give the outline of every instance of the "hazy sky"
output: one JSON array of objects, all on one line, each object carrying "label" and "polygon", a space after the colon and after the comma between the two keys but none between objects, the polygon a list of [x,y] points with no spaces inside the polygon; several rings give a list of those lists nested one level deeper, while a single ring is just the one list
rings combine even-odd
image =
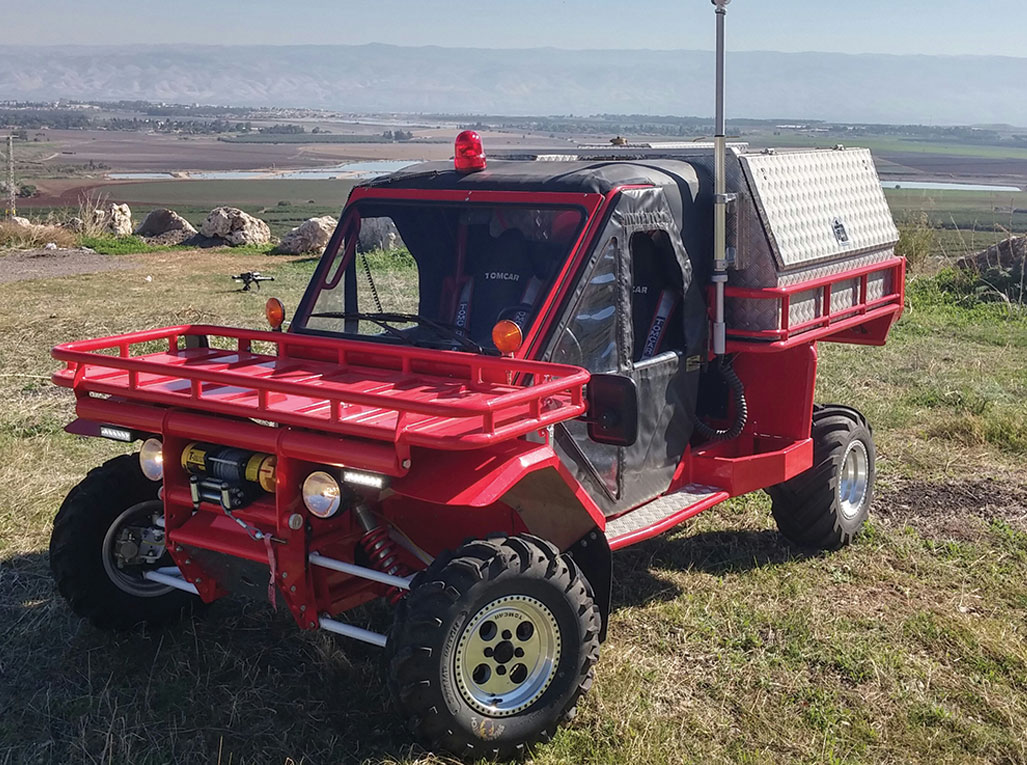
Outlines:
[{"label": "hazy sky", "polygon": [[[378,41],[397,44],[484,47],[517,47],[707,49],[712,46],[713,10],[709,0],[423,0],[107,0],[37,0],[8,13],[0,30],[0,44],[202,43],[207,44],[359,44]],[[1027,55],[1022,33],[1027,24],[1026,0],[995,0],[985,3],[956,0],[736,0],[729,7],[730,47],[739,50],[830,51],[853,53],[890,53]]]}]

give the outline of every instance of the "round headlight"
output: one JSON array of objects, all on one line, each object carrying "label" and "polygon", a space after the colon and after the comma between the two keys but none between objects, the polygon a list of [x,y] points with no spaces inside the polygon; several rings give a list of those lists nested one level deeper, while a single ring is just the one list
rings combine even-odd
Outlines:
[{"label": "round headlight", "polygon": [[306,478],[303,484],[301,493],[304,504],[311,513],[320,518],[328,518],[338,511],[341,503],[341,492],[339,483],[332,475],[323,471],[315,471]]},{"label": "round headlight", "polygon": [[152,481],[161,481],[163,477],[163,463],[162,442],[156,438],[149,438],[142,445],[139,454],[140,467],[144,475]]}]

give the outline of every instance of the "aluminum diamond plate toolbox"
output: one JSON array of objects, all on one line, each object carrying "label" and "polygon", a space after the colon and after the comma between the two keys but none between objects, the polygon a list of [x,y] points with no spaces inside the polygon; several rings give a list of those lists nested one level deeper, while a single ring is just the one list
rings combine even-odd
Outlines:
[{"label": "aluminum diamond plate toolbox", "polygon": [[826,151],[742,155],[740,159],[778,268],[785,271],[808,266],[819,261],[842,259],[893,247],[898,240],[898,234],[868,149],[839,149]]},{"label": "aluminum diamond plate toolbox", "polygon": [[[729,188],[739,194],[736,236],[736,269],[729,274],[729,284],[746,289],[791,286],[892,260],[898,235],[870,153],[866,148],[734,154],[739,174]],[[734,297],[726,302],[728,327],[749,333],[805,324],[824,315],[824,288],[812,288],[791,299],[784,317],[781,304],[775,301]],[[860,302],[856,282],[836,285],[830,296],[830,312],[840,312]],[[871,274],[866,299],[875,299],[893,291],[891,270]]]}]

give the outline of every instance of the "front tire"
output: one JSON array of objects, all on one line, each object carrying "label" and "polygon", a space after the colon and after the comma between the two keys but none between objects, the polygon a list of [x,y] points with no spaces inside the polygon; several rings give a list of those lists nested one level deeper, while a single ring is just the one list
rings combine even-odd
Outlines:
[{"label": "front tire", "polygon": [[400,603],[387,646],[390,688],[397,704],[410,720],[413,731],[430,747],[468,758],[507,758],[524,753],[533,743],[550,740],[560,722],[573,716],[578,698],[590,688],[599,650],[600,616],[589,583],[572,562],[547,541],[524,535],[469,542],[452,554],[439,558],[415,579],[410,594]]},{"label": "front tire", "polygon": [[141,473],[137,455],[122,455],[92,470],[68,495],[55,518],[50,544],[50,565],[58,590],[75,613],[102,629],[128,629],[140,623],[159,627],[175,622],[186,612],[199,606],[201,601],[191,594],[143,579],[142,571],[175,565],[162,546],[163,531],[154,521],[163,514],[163,506],[158,497],[159,484],[149,480]]},{"label": "front tire", "polygon": [[772,500],[772,513],[782,534],[795,544],[808,549],[835,550],[851,542],[866,520],[873,495],[876,452],[870,428],[864,416],[854,409],[838,405],[814,406],[812,429],[814,452],[813,467],[791,479],[767,490]]}]

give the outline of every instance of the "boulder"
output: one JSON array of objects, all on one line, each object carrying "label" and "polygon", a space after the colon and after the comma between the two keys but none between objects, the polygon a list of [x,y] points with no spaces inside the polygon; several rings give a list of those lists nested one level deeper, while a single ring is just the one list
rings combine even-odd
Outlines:
[{"label": "boulder", "polygon": [[165,208],[152,210],[136,229],[135,234],[146,237],[160,236],[169,232],[182,232],[191,236],[197,233],[196,228],[176,212]]},{"label": "boulder", "polygon": [[983,274],[990,270],[1013,271],[1019,272],[1024,268],[1024,264],[1027,259],[1027,236],[1007,238],[973,255],[959,259],[956,264],[958,268]]},{"label": "boulder", "polygon": [[94,223],[98,224],[108,233],[118,236],[127,236],[133,233],[131,208],[126,204],[111,203],[102,208],[93,211]]},{"label": "boulder", "polygon": [[254,217],[237,208],[227,207],[218,207],[211,211],[202,224],[200,232],[204,237],[220,239],[231,246],[267,244],[271,240],[271,231],[265,222]]},{"label": "boulder", "polygon": [[27,228],[25,229],[33,228],[34,224],[29,220],[23,217],[17,216],[12,216],[7,220],[11,223],[21,228]]},{"label": "boulder", "polygon": [[984,299],[999,297],[1022,305],[1027,299],[1027,236],[1007,238],[976,254],[959,259],[956,264],[957,268],[969,274],[974,285],[976,293]]},{"label": "boulder", "polygon": [[275,253],[286,254],[299,254],[323,251],[336,226],[336,219],[326,216],[317,218],[311,218],[288,232],[274,250]]}]

